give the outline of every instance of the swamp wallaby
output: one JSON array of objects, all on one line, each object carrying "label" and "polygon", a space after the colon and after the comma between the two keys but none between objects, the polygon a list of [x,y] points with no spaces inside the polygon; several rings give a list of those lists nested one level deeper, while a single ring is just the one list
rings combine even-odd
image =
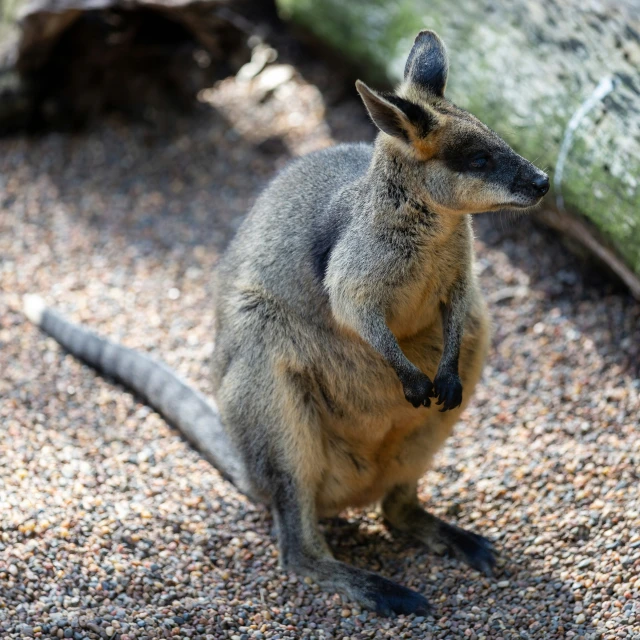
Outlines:
[{"label": "swamp wallaby", "polygon": [[220,262],[213,371],[216,403],[207,400],[178,379],[172,371],[144,356],[102,339],[70,323],[32,296],[26,300],[26,314],[74,355],[137,392],[179,428],[243,492],[270,505],[276,525],[282,567],[311,577],[323,587],[383,614],[424,612],[427,608],[425,597],[378,575],[335,560],[317,526],[318,517],[335,514],[346,507],[381,502],[383,515],[392,526],[411,534],[438,553],[448,549],[476,569],[490,573],[495,562],[491,544],[482,537],[446,523],[425,511],[417,500],[416,485],[464,409],[479,378],[489,341],[489,318],[473,272],[472,213],[534,206],[549,189],[548,176],[513,151],[496,133],[444,97],[448,66],[444,45],[435,33],[423,30],[417,37],[406,64],[404,80],[395,93],[378,93],[359,81],[356,86],[379,133],[374,144],[340,145],[293,161],[262,193]]}]

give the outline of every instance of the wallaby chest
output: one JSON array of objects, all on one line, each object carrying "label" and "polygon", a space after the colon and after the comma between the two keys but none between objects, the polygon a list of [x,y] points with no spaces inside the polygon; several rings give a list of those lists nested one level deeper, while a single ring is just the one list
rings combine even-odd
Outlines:
[{"label": "wallaby chest", "polygon": [[387,324],[398,340],[408,339],[431,327],[441,332],[440,305],[447,300],[450,290],[465,264],[464,257],[467,252],[463,248],[452,253],[450,246],[446,251],[435,244],[428,246],[418,255],[413,264],[407,266],[405,277],[394,290],[387,312]]},{"label": "wallaby chest", "polygon": [[[347,506],[363,506],[375,502],[395,483],[412,481],[423,475],[434,453],[449,433],[449,414],[439,414],[436,408],[417,410],[406,402],[394,371],[380,359],[371,355],[369,347],[347,337],[339,342],[341,354],[340,360],[330,358],[338,384],[327,382],[324,393],[331,398],[331,411],[324,411],[321,419],[322,428],[324,480],[317,498],[319,511],[326,515],[335,514]],[[442,349],[441,329],[437,324],[400,343],[402,347],[420,368],[434,375]]]}]

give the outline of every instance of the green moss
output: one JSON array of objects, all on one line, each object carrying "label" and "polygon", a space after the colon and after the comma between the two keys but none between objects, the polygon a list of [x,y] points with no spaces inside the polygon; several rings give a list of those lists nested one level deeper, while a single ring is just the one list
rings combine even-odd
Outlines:
[{"label": "green moss", "polygon": [[9,37],[16,29],[16,17],[23,0],[0,0],[0,47]]},{"label": "green moss", "polygon": [[638,208],[638,191],[627,193],[622,181],[612,175],[605,164],[588,162],[593,151],[583,138],[577,138],[573,143],[570,155],[580,161],[568,161],[562,187],[562,192],[567,208],[579,212],[593,222],[598,228],[611,242],[619,254],[634,271],[640,274],[640,212]]}]

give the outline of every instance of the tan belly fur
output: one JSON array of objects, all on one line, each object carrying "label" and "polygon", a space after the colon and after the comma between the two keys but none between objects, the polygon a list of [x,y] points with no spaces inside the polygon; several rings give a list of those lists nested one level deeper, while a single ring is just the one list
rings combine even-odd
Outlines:
[{"label": "tan belly fur", "polygon": [[[317,494],[317,506],[320,515],[332,515],[349,506],[364,506],[380,500],[388,490],[396,484],[415,481],[426,472],[434,455],[451,433],[455,423],[466,406],[479,379],[489,340],[489,324],[484,306],[480,303],[464,335],[459,362],[459,368],[464,390],[462,407],[441,414],[433,401],[430,408],[415,408],[404,399],[401,386],[390,367],[383,367],[378,371],[360,371],[350,362],[351,375],[356,386],[360,375],[366,378],[369,385],[374,377],[380,393],[370,399],[370,410],[346,412],[344,416],[326,415],[323,421],[323,445],[322,475]],[[436,372],[442,349],[441,327],[438,322],[431,330],[400,343],[407,357],[433,379]],[[340,389],[332,389],[340,405],[347,406],[354,398],[339,397]],[[344,370],[337,378],[343,380]]]}]

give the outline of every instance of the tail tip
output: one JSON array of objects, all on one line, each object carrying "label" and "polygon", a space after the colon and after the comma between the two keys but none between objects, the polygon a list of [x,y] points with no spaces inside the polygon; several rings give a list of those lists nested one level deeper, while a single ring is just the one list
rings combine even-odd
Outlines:
[{"label": "tail tip", "polygon": [[24,313],[29,320],[36,325],[40,326],[46,306],[43,299],[37,295],[29,294],[24,296],[23,301],[23,309]]}]

